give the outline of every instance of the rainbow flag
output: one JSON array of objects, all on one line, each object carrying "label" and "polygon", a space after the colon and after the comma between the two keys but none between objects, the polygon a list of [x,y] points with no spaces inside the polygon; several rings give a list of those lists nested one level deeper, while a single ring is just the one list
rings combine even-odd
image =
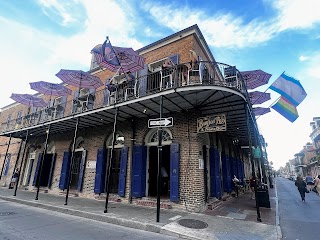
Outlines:
[{"label": "rainbow flag", "polygon": [[289,100],[282,96],[281,96],[277,102],[278,103],[274,104],[271,108],[272,108],[278,112],[280,114],[291,122],[294,122],[299,116],[296,108]]}]

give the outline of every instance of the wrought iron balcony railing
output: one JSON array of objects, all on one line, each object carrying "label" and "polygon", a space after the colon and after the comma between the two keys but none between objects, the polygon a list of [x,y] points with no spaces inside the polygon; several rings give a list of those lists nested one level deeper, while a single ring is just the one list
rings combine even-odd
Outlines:
[{"label": "wrought iron balcony railing", "polygon": [[233,89],[243,94],[248,100],[248,93],[242,77],[239,71],[234,67],[222,63],[201,61],[193,66],[189,63],[184,64],[180,64],[170,68],[161,69],[160,71],[146,74],[138,77],[133,81],[113,82],[113,84],[107,84],[104,89],[98,91],[93,94],[92,93],[85,95],[79,97],[57,105],[41,109],[37,111],[1,124],[0,132],[2,133],[21,129],[69,116],[99,108],[125,102],[172,89],[194,86],[219,86]]}]

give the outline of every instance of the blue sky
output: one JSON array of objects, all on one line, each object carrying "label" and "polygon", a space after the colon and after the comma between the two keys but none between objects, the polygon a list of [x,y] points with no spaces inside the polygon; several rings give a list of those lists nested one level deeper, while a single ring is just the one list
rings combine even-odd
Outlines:
[{"label": "blue sky", "polygon": [[[208,1],[204,3],[187,0],[182,1],[106,0],[33,0],[27,1],[13,0],[9,1],[3,0],[0,4],[0,61],[2,68],[0,95],[1,107],[13,102],[10,98],[11,93],[35,93],[29,86],[29,82],[41,80],[55,82],[60,82],[55,75],[61,68],[88,70],[91,58],[90,51],[96,44],[102,43],[107,34],[114,45],[137,49],[197,23],[217,61],[237,66],[240,71],[261,69],[273,75],[268,84],[257,89],[264,92],[283,71],[300,80],[308,94],[307,98],[298,106],[299,118],[292,124],[276,112],[272,111],[258,119],[259,128],[268,143],[269,160],[273,161],[276,168],[293,158],[295,153],[299,152],[310,139],[311,128],[309,124],[314,117],[320,116],[319,104],[320,100],[320,48],[320,0],[256,0]],[[267,107],[280,95],[268,89],[273,99],[262,105]]]}]

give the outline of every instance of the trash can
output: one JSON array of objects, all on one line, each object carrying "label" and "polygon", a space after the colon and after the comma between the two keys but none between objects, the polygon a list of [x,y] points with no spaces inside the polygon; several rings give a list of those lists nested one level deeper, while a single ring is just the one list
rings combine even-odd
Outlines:
[{"label": "trash can", "polygon": [[258,185],[257,187],[257,191],[256,196],[259,206],[259,207],[263,207],[270,208],[270,201],[269,197],[268,186],[266,185]]}]

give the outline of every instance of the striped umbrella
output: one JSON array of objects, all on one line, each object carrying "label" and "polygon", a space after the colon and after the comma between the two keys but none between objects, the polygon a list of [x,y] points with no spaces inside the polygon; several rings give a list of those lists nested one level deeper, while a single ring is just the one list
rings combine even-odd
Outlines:
[{"label": "striped umbrella", "polygon": [[111,46],[110,42],[104,46],[105,43],[101,45],[101,44],[98,45],[91,50],[91,52],[94,56],[95,60],[96,60],[98,65],[107,69],[113,72],[125,73],[130,72],[135,72],[140,70],[144,68],[144,58],[141,56],[131,48],[127,48],[121,47]]},{"label": "striped umbrella", "polygon": [[261,70],[254,70],[250,71],[246,71],[240,72],[246,84],[247,89],[254,89],[260,86],[267,84],[272,75]]},{"label": "striped umbrella", "polygon": [[45,107],[47,104],[43,99],[29,94],[19,94],[11,93],[13,94],[9,97],[12,99],[24,105],[36,107]]},{"label": "striped umbrella", "polygon": [[263,115],[270,112],[270,108],[256,107],[252,109],[254,110],[253,111],[256,117],[257,116]]},{"label": "striped umbrella", "polygon": [[65,83],[69,84],[76,87],[83,88],[94,88],[96,89],[102,86],[103,86],[103,84],[99,77],[95,76],[92,75],[86,72],[79,70],[68,70],[62,69],[55,75],[59,78]]},{"label": "striped umbrella", "polygon": [[44,94],[52,96],[64,96],[71,95],[72,91],[73,90],[69,89],[62,84],[57,84],[43,81],[39,81],[37,82],[33,82],[29,83],[31,88],[32,89]]},{"label": "striped umbrella", "polygon": [[270,93],[267,93],[258,91],[248,92],[250,100],[252,104],[261,104],[271,99]]}]

